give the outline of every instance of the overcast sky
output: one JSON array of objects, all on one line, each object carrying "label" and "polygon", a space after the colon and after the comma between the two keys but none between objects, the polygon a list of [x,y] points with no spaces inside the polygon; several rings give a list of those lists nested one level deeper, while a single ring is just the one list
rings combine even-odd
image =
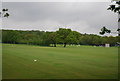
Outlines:
[{"label": "overcast sky", "polygon": [[[5,29],[24,30],[31,30],[50,31],[55,31],[62,27],[63,28],[70,28],[81,33],[95,34],[99,34],[100,29],[104,26],[105,26],[112,30],[112,31],[116,31],[117,27],[118,29],[118,25],[117,18],[118,20],[118,15],[112,12],[107,10],[107,9],[110,4],[110,2],[4,2],[3,4],[2,2],[3,8],[8,8],[9,10],[10,15],[9,18],[3,18],[3,24],[2,28]],[[116,34],[111,34],[114,35],[118,35]]]}]

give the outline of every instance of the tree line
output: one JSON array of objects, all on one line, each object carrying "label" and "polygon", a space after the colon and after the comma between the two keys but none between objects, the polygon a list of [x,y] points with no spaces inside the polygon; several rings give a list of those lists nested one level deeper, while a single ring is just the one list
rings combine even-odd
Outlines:
[{"label": "tree line", "polygon": [[112,46],[116,46],[119,41],[118,41],[120,38],[119,36],[114,37],[112,36],[101,36],[93,34],[82,34],[76,31],[72,31],[71,29],[62,28],[58,28],[60,29],[54,32],[43,31],[33,30],[29,31],[17,30],[2,30],[2,43],[18,44],[25,44],[34,45],[47,46],[51,46],[56,47],[58,43],[59,44],[63,44],[64,47],[66,47],[66,45],[74,45],[72,44],[77,45],[95,45],[97,46],[106,44],[104,43],[108,43]]}]

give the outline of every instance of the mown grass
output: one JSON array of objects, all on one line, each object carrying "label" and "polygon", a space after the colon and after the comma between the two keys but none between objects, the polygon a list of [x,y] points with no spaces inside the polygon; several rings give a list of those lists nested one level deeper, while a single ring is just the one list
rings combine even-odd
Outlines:
[{"label": "mown grass", "polygon": [[[102,47],[82,46],[76,47],[78,46],[68,46],[65,48],[64,48],[61,46],[54,48],[56,47],[50,47],[34,46],[26,45],[8,44],[3,44],[3,50],[2,48],[3,54],[3,79],[116,79],[118,75],[118,48],[112,47],[108,48]],[[38,60],[35,63],[34,59]]]}]

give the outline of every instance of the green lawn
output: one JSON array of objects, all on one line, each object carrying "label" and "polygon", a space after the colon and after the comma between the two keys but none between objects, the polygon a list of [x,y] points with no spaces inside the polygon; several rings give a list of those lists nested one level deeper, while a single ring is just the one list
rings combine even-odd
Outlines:
[{"label": "green lawn", "polygon": [[[102,47],[82,46],[76,47],[78,46],[68,46],[65,48],[64,48],[60,46],[56,48],[54,47],[45,47],[39,46],[25,45],[7,44],[3,44],[3,50],[2,48],[3,56],[3,79],[116,79],[118,75],[118,48],[112,47],[108,48]],[[37,61],[35,62],[34,60],[36,59]]]}]

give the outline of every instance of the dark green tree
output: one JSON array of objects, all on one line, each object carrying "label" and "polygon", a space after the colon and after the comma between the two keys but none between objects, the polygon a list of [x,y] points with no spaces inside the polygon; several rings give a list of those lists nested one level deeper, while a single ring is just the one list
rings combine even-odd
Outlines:
[{"label": "dark green tree", "polygon": [[0,17],[7,17],[8,19],[9,16],[8,9],[2,9],[2,11],[0,13]]},{"label": "dark green tree", "polygon": [[[115,4],[113,3],[111,6],[110,4],[107,10],[110,10],[114,12],[114,13],[118,13],[118,17],[120,17],[120,1],[118,0],[112,0],[112,2],[115,2]],[[106,33],[111,33],[111,30],[110,30],[105,27],[104,26],[101,30],[101,32],[98,32],[102,35]],[[120,36],[120,28],[117,29],[118,33],[118,36]],[[120,22],[120,18],[118,18],[118,24]]]},{"label": "dark green tree", "polygon": [[[118,13],[119,16],[120,14],[120,1],[118,0],[111,0],[116,3],[108,6],[110,7],[106,10],[110,10],[116,13]],[[120,18],[119,17],[118,22],[120,22]]]},{"label": "dark green tree", "polygon": [[58,32],[57,30],[58,36],[58,40],[64,44],[64,46],[65,48],[68,42],[68,37],[71,32],[72,32],[71,29],[61,28],[59,28]]},{"label": "dark green tree", "polygon": [[58,36],[57,32],[51,32],[48,37],[49,41],[47,41],[54,45],[54,47],[56,47],[57,41],[57,36]]},{"label": "dark green tree", "polygon": [[[2,42],[4,43],[19,44],[17,43],[22,44],[36,45],[43,46],[50,46],[50,44],[53,44],[53,46],[56,46],[56,44],[62,44],[66,47],[64,44],[65,43],[67,44],[65,45],[70,44],[74,44],[89,45],[99,45],[107,43],[112,44],[110,45],[114,46],[118,43],[119,44],[120,37],[118,36],[115,37],[109,36],[110,37],[106,36],[100,36],[92,34],[81,34],[75,31],[73,31],[65,29],[66,30],[61,30],[56,32],[52,32],[36,31],[28,31],[12,30],[2,30]],[[64,32],[68,31],[67,32],[67,33]]]},{"label": "dark green tree", "polygon": [[111,30],[108,29],[104,26],[101,30],[100,34],[102,35],[106,33],[111,33]]},{"label": "dark green tree", "polygon": [[67,43],[72,44],[77,44],[78,46],[79,42],[80,33],[79,33],[75,31],[71,31],[69,35],[68,35],[66,39],[67,41]]},{"label": "dark green tree", "polygon": [[18,43],[20,36],[18,31],[13,30],[9,30],[7,31],[3,31],[2,34],[2,41],[5,43],[14,43],[12,44]]}]

